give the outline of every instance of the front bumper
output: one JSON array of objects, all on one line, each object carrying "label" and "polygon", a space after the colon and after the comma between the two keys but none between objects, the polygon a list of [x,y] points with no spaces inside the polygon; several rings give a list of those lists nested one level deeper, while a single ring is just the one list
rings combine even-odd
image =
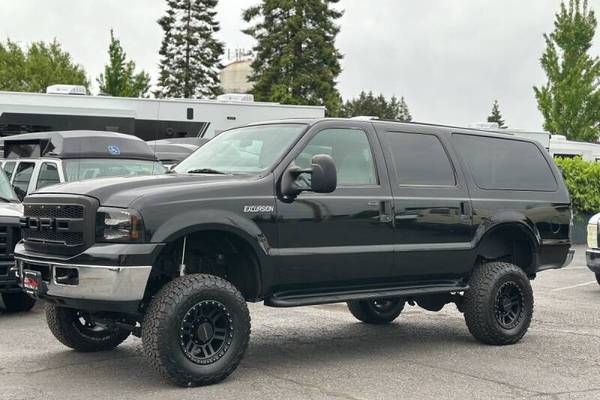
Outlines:
[{"label": "front bumper", "polygon": [[[91,301],[129,302],[142,300],[152,266],[104,266],[60,263],[52,261],[46,261],[34,260],[17,256],[16,259],[17,263],[18,277],[23,276],[23,270],[42,271],[43,285],[39,292],[41,298],[58,298]],[[63,274],[67,271],[77,271],[72,275],[77,277],[70,283],[60,283],[58,270]]]},{"label": "front bumper", "polygon": [[588,268],[592,271],[596,273],[600,273],[600,249],[588,249],[586,252],[586,259]]},{"label": "front bumper", "polygon": [[18,284],[18,281],[16,276],[14,267],[15,265],[14,260],[9,262],[0,262],[0,271],[3,271],[0,274],[0,293],[9,293],[18,292],[22,291]]}]

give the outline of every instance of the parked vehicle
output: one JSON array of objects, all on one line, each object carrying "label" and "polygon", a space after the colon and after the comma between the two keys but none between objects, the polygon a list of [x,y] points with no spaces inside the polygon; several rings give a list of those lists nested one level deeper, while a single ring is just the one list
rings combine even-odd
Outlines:
[{"label": "parked vehicle", "polygon": [[30,132],[84,130],[110,131],[135,135],[144,140],[155,140],[186,137],[198,137],[211,138],[223,131],[233,127],[259,121],[297,117],[308,118],[317,118],[325,116],[325,106],[292,105],[267,102],[255,102],[251,94],[226,94],[218,96],[216,100],[198,99],[155,99],[86,95],[85,88],[70,85],[51,86],[46,93],[0,92],[0,137]]},{"label": "parked vehicle", "polygon": [[13,251],[16,244],[20,239],[20,229],[19,225],[20,219],[23,215],[23,209],[21,204],[11,187],[6,175],[0,170],[0,295],[6,311],[11,312],[29,311],[34,305],[35,301],[32,297],[27,295],[19,286],[15,274],[15,263]]},{"label": "parked vehicle", "polygon": [[399,316],[407,302],[435,312],[453,302],[464,315],[469,330],[480,342],[504,346],[518,342],[526,332],[532,319],[533,295],[530,280],[543,270],[565,267],[572,259],[570,235],[570,198],[562,178],[548,153],[536,142],[511,136],[434,125],[340,119],[299,119],[249,125],[221,133],[175,167],[174,174],[70,183],[44,189],[25,198],[23,239],[15,250],[24,289],[48,301],[47,320],[51,331],[62,344],[80,351],[106,350],[122,343],[131,333],[142,338],[144,351],[153,366],[166,378],[181,386],[205,385],[221,381],[237,367],[249,343],[250,319],[246,302],[264,301],[266,306],[283,307],[345,302],[356,319],[371,324],[389,323]]},{"label": "parked vehicle", "polygon": [[599,239],[600,227],[600,213],[593,216],[589,221],[587,229],[587,242],[586,259],[588,268],[594,273],[599,285],[600,283],[600,243]]},{"label": "parked vehicle", "polygon": [[165,139],[146,142],[164,166],[168,168],[177,164],[192,153],[194,151],[206,143],[209,139],[201,138],[178,138],[176,139]]},{"label": "parked vehicle", "polygon": [[164,173],[165,169],[157,159],[151,148],[143,141],[135,136],[101,131],[67,131],[63,132],[46,132],[17,135],[4,140],[4,160],[1,165],[21,201],[27,194],[45,187],[61,183],[102,177],[151,175]]}]

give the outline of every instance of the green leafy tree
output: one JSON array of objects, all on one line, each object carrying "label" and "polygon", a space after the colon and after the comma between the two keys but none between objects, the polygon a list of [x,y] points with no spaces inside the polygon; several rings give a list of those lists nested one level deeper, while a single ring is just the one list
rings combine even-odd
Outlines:
[{"label": "green leafy tree", "polygon": [[345,117],[366,116],[370,116],[377,117],[381,119],[390,119],[404,121],[411,121],[412,117],[403,96],[399,101],[394,95],[388,100],[381,94],[376,96],[370,91],[367,93],[362,91],[357,98],[345,102],[340,109],[339,116]]},{"label": "green leafy tree", "polygon": [[544,35],[547,47],[541,58],[541,64],[548,78],[546,86],[534,87],[539,108],[545,120],[544,128],[551,133],[564,135],[571,140],[596,141],[599,135],[600,109],[600,92],[598,88],[600,76],[600,62],[598,57],[592,57],[589,53],[596,30],[597,22],[594,12],[588,6],[587,0],[569,0],[568,5],[563,2],[554,24],[554,31],[548,35]]},{"label": "green leafy tree", "polygon": [[41,42],[33,42],[24,50],[16,43],[7,38],[6,43],[0,43],[0,90],[26,92],[44,92],[48,86],[55,84],[65,84],[82,85],[89,89],[89,82],[82,66],[73,62],[69,53],[63,50],[56,39],[49,43]]},{"label": "green leafy tree", "polygon": [[487,122],[492,123],[497,123],[500,129],[501,128],[506,128],[505,122],[500,111],[498,100],[495,100],[492,106],[491,114],[487,117]]},{"label": "green leafy tree", "polygon": [[252,64],[253,72],[249,79],[254,83],[253,93],[257,100],[278,102],[288,104],[324,105],[329,115],[337,115],[341,100],[336,85],[336,79],[341,71],[339,60],[343,58],[335,46],[335,40],[339,30],[336,22],[344,13],[331,7],[340,0],[261,0],[260,4],[245,10],[242,18],[253,25],[242,31],[254,38],[257,44],[254,48],[256,57]]},{"label": "green leafy tree", "polygon": [[188,98],[211,97],[221,93],[218,72],[222,67],[220,60],[224,52],[224,45],[216,39],[215,35],[220,29],[219,24],[215,18],[216,14],[215,10],[218,0],[167,0],[168,8],[165,15],[157,21],[164,31],[164,35],[160,50],[160,68],[158,84],[159,90],[154,94],[158,97],[183,97]]},{"label": "green leafy tree", "polygon": [[127,62],[126,54],[121,45],[119,39],[115,38],[112,28],[110,34],[110,41],[108,53],[109,55],[109,62],[104,68],[104,73],[100,75],[97,79],[101,92],[112,96],[123,97],[145,97],[150,87],[150,75],[144,71],[137,73],[135,71],[135,62],[131,60]]}]

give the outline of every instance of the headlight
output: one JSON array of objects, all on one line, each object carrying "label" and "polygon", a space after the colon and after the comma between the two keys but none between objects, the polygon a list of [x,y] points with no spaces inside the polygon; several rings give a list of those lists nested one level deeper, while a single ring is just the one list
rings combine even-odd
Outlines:
[{"label": "headlight", "polygon": [[588,224],[587,227],[587,244],[588,248],[598,248],[598,225],[596,224]]},{"label": "headlight", "polygon": [[100,207],[97,212],[96,219],[96,242],[138,242],[143,241],[143,226],[141,216],[137,212],[133,210],[105,207]]}]

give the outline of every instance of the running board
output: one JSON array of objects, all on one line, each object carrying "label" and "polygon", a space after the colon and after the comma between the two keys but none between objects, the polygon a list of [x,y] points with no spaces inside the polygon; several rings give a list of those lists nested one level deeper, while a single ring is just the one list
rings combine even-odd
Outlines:
[{"label": "running board", "polygon": [[435,294],[458,292],[462,292],[468,290],[469,286],[463,283],[450,284],[446,283],[444,284],[435,284],[427,285],[377,288],[365,289],[331,289],[321,292],[309,292],[295,291],[276,293],[265,299],[264,304],[273,307],[288,307],[313,305],[344,302],[354,300],[370,300],[384,298],[404,297],[407,298]]}]

